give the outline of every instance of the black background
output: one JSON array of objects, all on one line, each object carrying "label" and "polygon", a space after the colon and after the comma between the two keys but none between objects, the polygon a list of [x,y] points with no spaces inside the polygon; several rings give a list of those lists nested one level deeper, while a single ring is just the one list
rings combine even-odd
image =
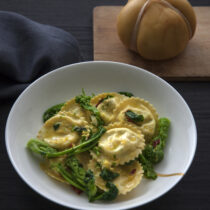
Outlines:
[{"label": "black background", "polygon": [[[170,82],[171,85],[176,88],[186,101],[190,107],[196,120],[198,135],[198,143],[195,158],[189,170],[182,180],[172,190],[162,197],[148,204],[141,207],[142,210],[149,210],[153,209],[160,210],[174,210],[178,209],[205,210],[210,209],[210,82]],[[92,12],[94,7],[100,5],[122,5],[127,2],[124,0],[0,0],[0,10],[13,11],[39,22],[59,27],[73,34],[79,41],[81,52],[85,60],[93,60]],[[4,136],[6,120],[9,112],[14,100],[12,100],[4,103],[0,102],[0,209],[5,210],[16,209],[20,210],[29,209],[33,210],[44,209],[51,209],[56,210],[65,208],[43,198],[26,185],[16,173],[9,160],[7,155]],[[210,6],[210,0],[190,0],[192,6]]]}]

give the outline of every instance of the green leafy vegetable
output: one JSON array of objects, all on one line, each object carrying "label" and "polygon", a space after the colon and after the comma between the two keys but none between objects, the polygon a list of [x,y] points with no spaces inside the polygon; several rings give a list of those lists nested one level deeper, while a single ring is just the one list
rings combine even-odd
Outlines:
[{"label": "green leafy vegetable", "polygon": [[144,157],[144,155],[140,154],[139,157],[139,161],[142,165],[144,172],[144,176],[149,179],[156,179],[157,177],[157,175],[155,171],[154,172],[153,164]]},{"label": "green leafy vegetable", "polygon": [[94,176],[92,171],[91,170],[85,171],[85,170],[81,164],[79,162],[76,157],[68,157],[65,164],[67,166],[66,167],[60,164],[55,165],[56,169],[65,180],[73,186],[81,190],[87,194],[89,199],[89,201],[96,195],[97,191],[98,190],[96,185],[95,184]]},{"label": "green leafy vegetable", "polygon": [[43,115],[43,122],[47,121],[49,119],[59,112],[60,111],[62,107],[65,103],[61,103],[56,105],[55,105],[46,110]]},{"label": "green leafy vegetable", "polygon": [[163,159],[164,155],[164,153],[163,148],[162,150],[159,146],[158,149],[154,149],[152,145],[146,145],[144,151],[143,149],[143,154],[145,157],[146,158],[152,163],[154,164],[159,162]]},{"label": "green leafy vegetable", "polygon": [[27,148],[36,153],[40,154],[45,157],[47,158],[58,157],[67,154],[71,156],[75,154],[78,154],[86,151],[91,149],[92,148],[97,144],[100,137],[105,133],[106,129],[103,127],[99,127],[97,132],[92,135],[88,140],[74,147],[62,151],[58,151],[50,146],[50,145],[40,140],[36,139],[31,139],[27,144]]},{"label": "green leafy vegetable", "polygon": [[87,141],[87,137],[86,136],[82,136],[80,140],[80,143],[82,143],[86,141]]},{"label": "green leafy vegetable", "polygon": [[58,164],[54,165],[55,170],[59,173],[60,173],[61,176],[70,184],[78,189],[83,190],[81,191],[85,191],[85,186],[82,184],[78,182],[77,181],[77,177],[75,177],[69,172],[67,170],[62,164]]},{"label": "green leafy vegetable", "polygon": [[101,200],[105,201],[109,201],[113,200],[117,197],[118,193],[119,192],[117,188],[113,183],[109,182],[108,183],[107,181],[106,186],[108,189],[108,191],[103,192],[98,195],[97,196],[92,198],[91,201]]},{"label": "green leafy vegetable", "polygon": [[95,167],[99,169],[102,169],[102,167],[100,163],[98,162],[97,161]]},{"label": "green leafy vegetable", "polygon": [[101,126],[104,125],[104,121],[101,118],[100,113],[96,107],[91,105],[90,104],[91,96],[86,96],[85,92],[83,91],[85,90],[82,90],[82,94],[78,96],[77,95],[75,99],[76,103],[80,104],[80,106],[84,109],[88,110],[89,111],[96,117],[98,124],[97,126]]},{"label": "green leafy vegetable", "polygon": [[79,133],[80,134],[82,134],[83,131],[87,131],[87,128],[83,127],[75,126],[72,128],[72,131],[75,131]]},{"label": "green leafy vegetable", "polygon": [[161,147],[164,148],[166,143],[166,140],[168,136],[168,132],[170,125],[170,120],[166,118],[160,118],[158,122],[158,136],[154,139],[159,138],[160,138],[161,142],[162,140],[161,145]]},{"label": "green leafy vegetable", "polygon": [[65,164],[67,165],[70,170],[73,177],[75,177],[76,181],[82,185],[83,186],[85,186],[84,181],[86,174],[86,172],[82,165],[80,164],[76,157],[72,156],[73,157],[68,157],[66,160]]},{"label": "green leafy vegetable", "polygon": [[144,174],[146,178],[155,179],[157,176],[153,168],[153,165],[159,162],[163,159],[164,155],[164,149],[166,144],[166,140],[168,136],[168,132],[170,125],[170,121],[166,118],[160,118],[158,121],[158,125],[157,134],[152,140],[149,144],[146,145],[141,155],[139,155],[139,161],[142,165],[144,170]]},{"label": "green leafy vegetable", "polygon": [[98,146],[94,146],[96,147],[93,147],[92,151],[98,156],[101,154],[101,148]]},{"label": "green leafy vegetable", "polygon": [[93,172],[90,170],[85,171],[83,167],[79,162],[76,157],[72,156],[74,157],[68,157],[65,163],[66,166],[59,164],[54,165],[55,168],[58,173],[69,183],[73,186],[81,190],[86,193],[90,202],[92,202],[96,200],[112,200],[116,198],[118,194],[118,190],[116,186],[113,184],[109,182],[107,182],[106,186],[109,190],[107,191],[103,191],[98,188],[95,184],[95,180]]},{"label": "green leafy vegetable", "polygon": [[121,91],[123,92],[118,92],[119,94],[124,95],[128,97],[130,97],[135,96],[131,93],[129,92],[125,92]]},{"label": "green leafy vegetable", "polygon": [[106,97],[102,99],[102,102],[110,98],[111,98],[115,97],[111,95],[107,95]]},{"label": "green leafy vegetable", "polygon": [[111,98],[115,97],[111,95],[107,95],[107,96],[103,98],[100,100],[99,101],[96,105],[97,108],[99,104],[100,104],[106,100],[110,98]]},{"label": "green leafy vegetable", "polygon": [[144,119],[143,115],[139,115],[130,110],[127,110],[125,113],[125,115],[129,122],[130,121],[134,123],[136,123],[144,121]]},{"label": "green leafy vegetable", "polygon": [[48,154],[57,152],[57,150],[53,148],[48,144],[43,141],[36,139],[31,139],[27,144],[27,148],[34,152],[35,153],[37,153],[45,157],[47,153]]},{"label": "green leafy vegetable", "polygon": [[55,131],[58,130],[59,126],[60,128],[60,123],[58,122],[54,124],[53,127]]},{"label": "green leafy vegetable", "polygon": [[113,172],[106,168],[103,168],[100,174],[101,177],[106,181],[112,181],[119,176],[119,173],[117,173]]},{"label": "green leafy vegetable", "polygon": [[116,166],[116,162],[112,162],[111,167],[115,167]]},{"label": "green leafy vegetable", "polygon": [[[90,202],[92,198],[93,197],[96,195],[97,191],[97,187],[95,184],[94,176],[92,171],[90,170],[89,170],[86,172],[82,165],[79,162],[75,156],[67,158],[66,165],[71,169],[71,173],[74,178],[74,180],[82,186],[83,190],[87,195]],[[81,189],[80,187],[79,189]]]},{"label": "green leafy vegetable", "polygon": [[158,121],[158,127],[157,136],[153,139],[149,145],[146,145],[145,149],[144,149],[143,153],[145,157],[146,158],[151,162],[155,164],[156,163],[160,162],[163,159],[164,155],[164,149],[166,144],[166,140],[168,136],[168,132],[170,125],[170,121],[166,118],[160,118]]},{"label": "green leafy vegetable", "polygon": [[94,197],[97,193],[98,189],[96,185],[95,186],[95,181],[93,172],[90,170],[89,169],[86,173],[85,179],[86,187],[86,191],[85,191],[87,195],[90,202],[91,202],[95,199],[93,199]]}]

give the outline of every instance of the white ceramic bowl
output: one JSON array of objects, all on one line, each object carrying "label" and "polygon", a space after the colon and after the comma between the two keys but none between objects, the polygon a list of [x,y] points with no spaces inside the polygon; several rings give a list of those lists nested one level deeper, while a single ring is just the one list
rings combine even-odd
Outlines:
[{"label": "white ceramic bowl", "polygon": [[126,64],[111,62],[84,62],[62,67],[43,76],[30,85],[19,97],[13,106],[9,115],[6,127],[6,145],[9,157],[15,169],[20,176],[30,187],[43,196],[48,199],[64,206],[79,209],[127,209],[145,204],[159,197],[168,191],[173,187],[181,180],[183,176],[174,176],[163,178],[159,177],[155,181],[144,179],[140,185],[125,196],[120,196],[115,201],[106,203],[101,202],[95,203],[89,203],[87,198],[84,194],[79,196],[73,192],[71,188],[48,177],[39,167],[39,160],[26,149],[26,144],[29,139],[35,137],[39,129],[42,125],[42,113],[49,107],[55,104],[66,101],[71,98],[81,93],[83,87],[87,94],[95,93],[119,91],[126,91],[131,92],[136,96],[146,99],[156,107],[160,117],[168,117],[171,121],[171,126],[170,133],[165,151],[165,159],[155,167],[156,171],[164,174],[180,172],[186,173],[193,159],[196,150],[197,136],[195,122],[192,114],[187,104],[178,92],[166,82],[157,76],[142,69]]}]

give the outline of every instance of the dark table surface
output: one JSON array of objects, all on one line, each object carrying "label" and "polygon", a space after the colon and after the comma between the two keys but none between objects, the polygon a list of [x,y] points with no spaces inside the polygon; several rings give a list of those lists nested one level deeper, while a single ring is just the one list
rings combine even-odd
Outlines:
[{"label": "dark table surface", "polygon": [[[192,111],[196,121],[198,134],[198,141],[196,153],[194,160],[189,170],[182,180],[172,190],[162,197],[140,208],[144,210],[158,209],[163,210],[189,209],[194,210],[205,210],[210,209],[210,82],[171,82],[170,84],[177,89],[189,105]],[[84,60],[93,60],[93,44],[92,21],[92,12],[94,7],[100,5],[122,5],[127,2],[124,0],[20,0],[0,0],[0,10],[12,11],[19,13],[39,22],[56,26],[70,32],[78,39]],[[0,209],[5,210],[16,209],[20,210],[29,209],[33,210],[44,209],[66,209],[40,196],[24,183],[21,178],[17,175],[8,158],[5,146],[5,140],[4,136],[6,120],[11,107],[14,101],[10,101],[5,103],[0,102],[0,179]],[[210,6],[210,0],[191,0],[192,6]]]}]

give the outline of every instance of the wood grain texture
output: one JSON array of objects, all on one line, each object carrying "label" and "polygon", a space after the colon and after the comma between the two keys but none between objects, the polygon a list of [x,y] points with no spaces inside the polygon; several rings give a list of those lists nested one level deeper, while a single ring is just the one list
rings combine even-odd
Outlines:
[{"label": "wood grain texture", "polygon": [[116,24],[117,16],[121,10],[122,6],[102,6],[94,8],[93,17],[93,22],[94,26],[93,30],[94,40],[94,60],[107,60],[128,63],[145,69],[167,80],[173,81],[202,80],[210,81],[210,12],[210,7],[193,7],[196,13],[197,19],[197,26],[195,35],[192,39],[188,44],[186,48],[181,54],[174,58],[169,60],[163,61],[149,61],[142,58],[136,53],[133,52],[124,47],[119,38],[117,33]]}]

